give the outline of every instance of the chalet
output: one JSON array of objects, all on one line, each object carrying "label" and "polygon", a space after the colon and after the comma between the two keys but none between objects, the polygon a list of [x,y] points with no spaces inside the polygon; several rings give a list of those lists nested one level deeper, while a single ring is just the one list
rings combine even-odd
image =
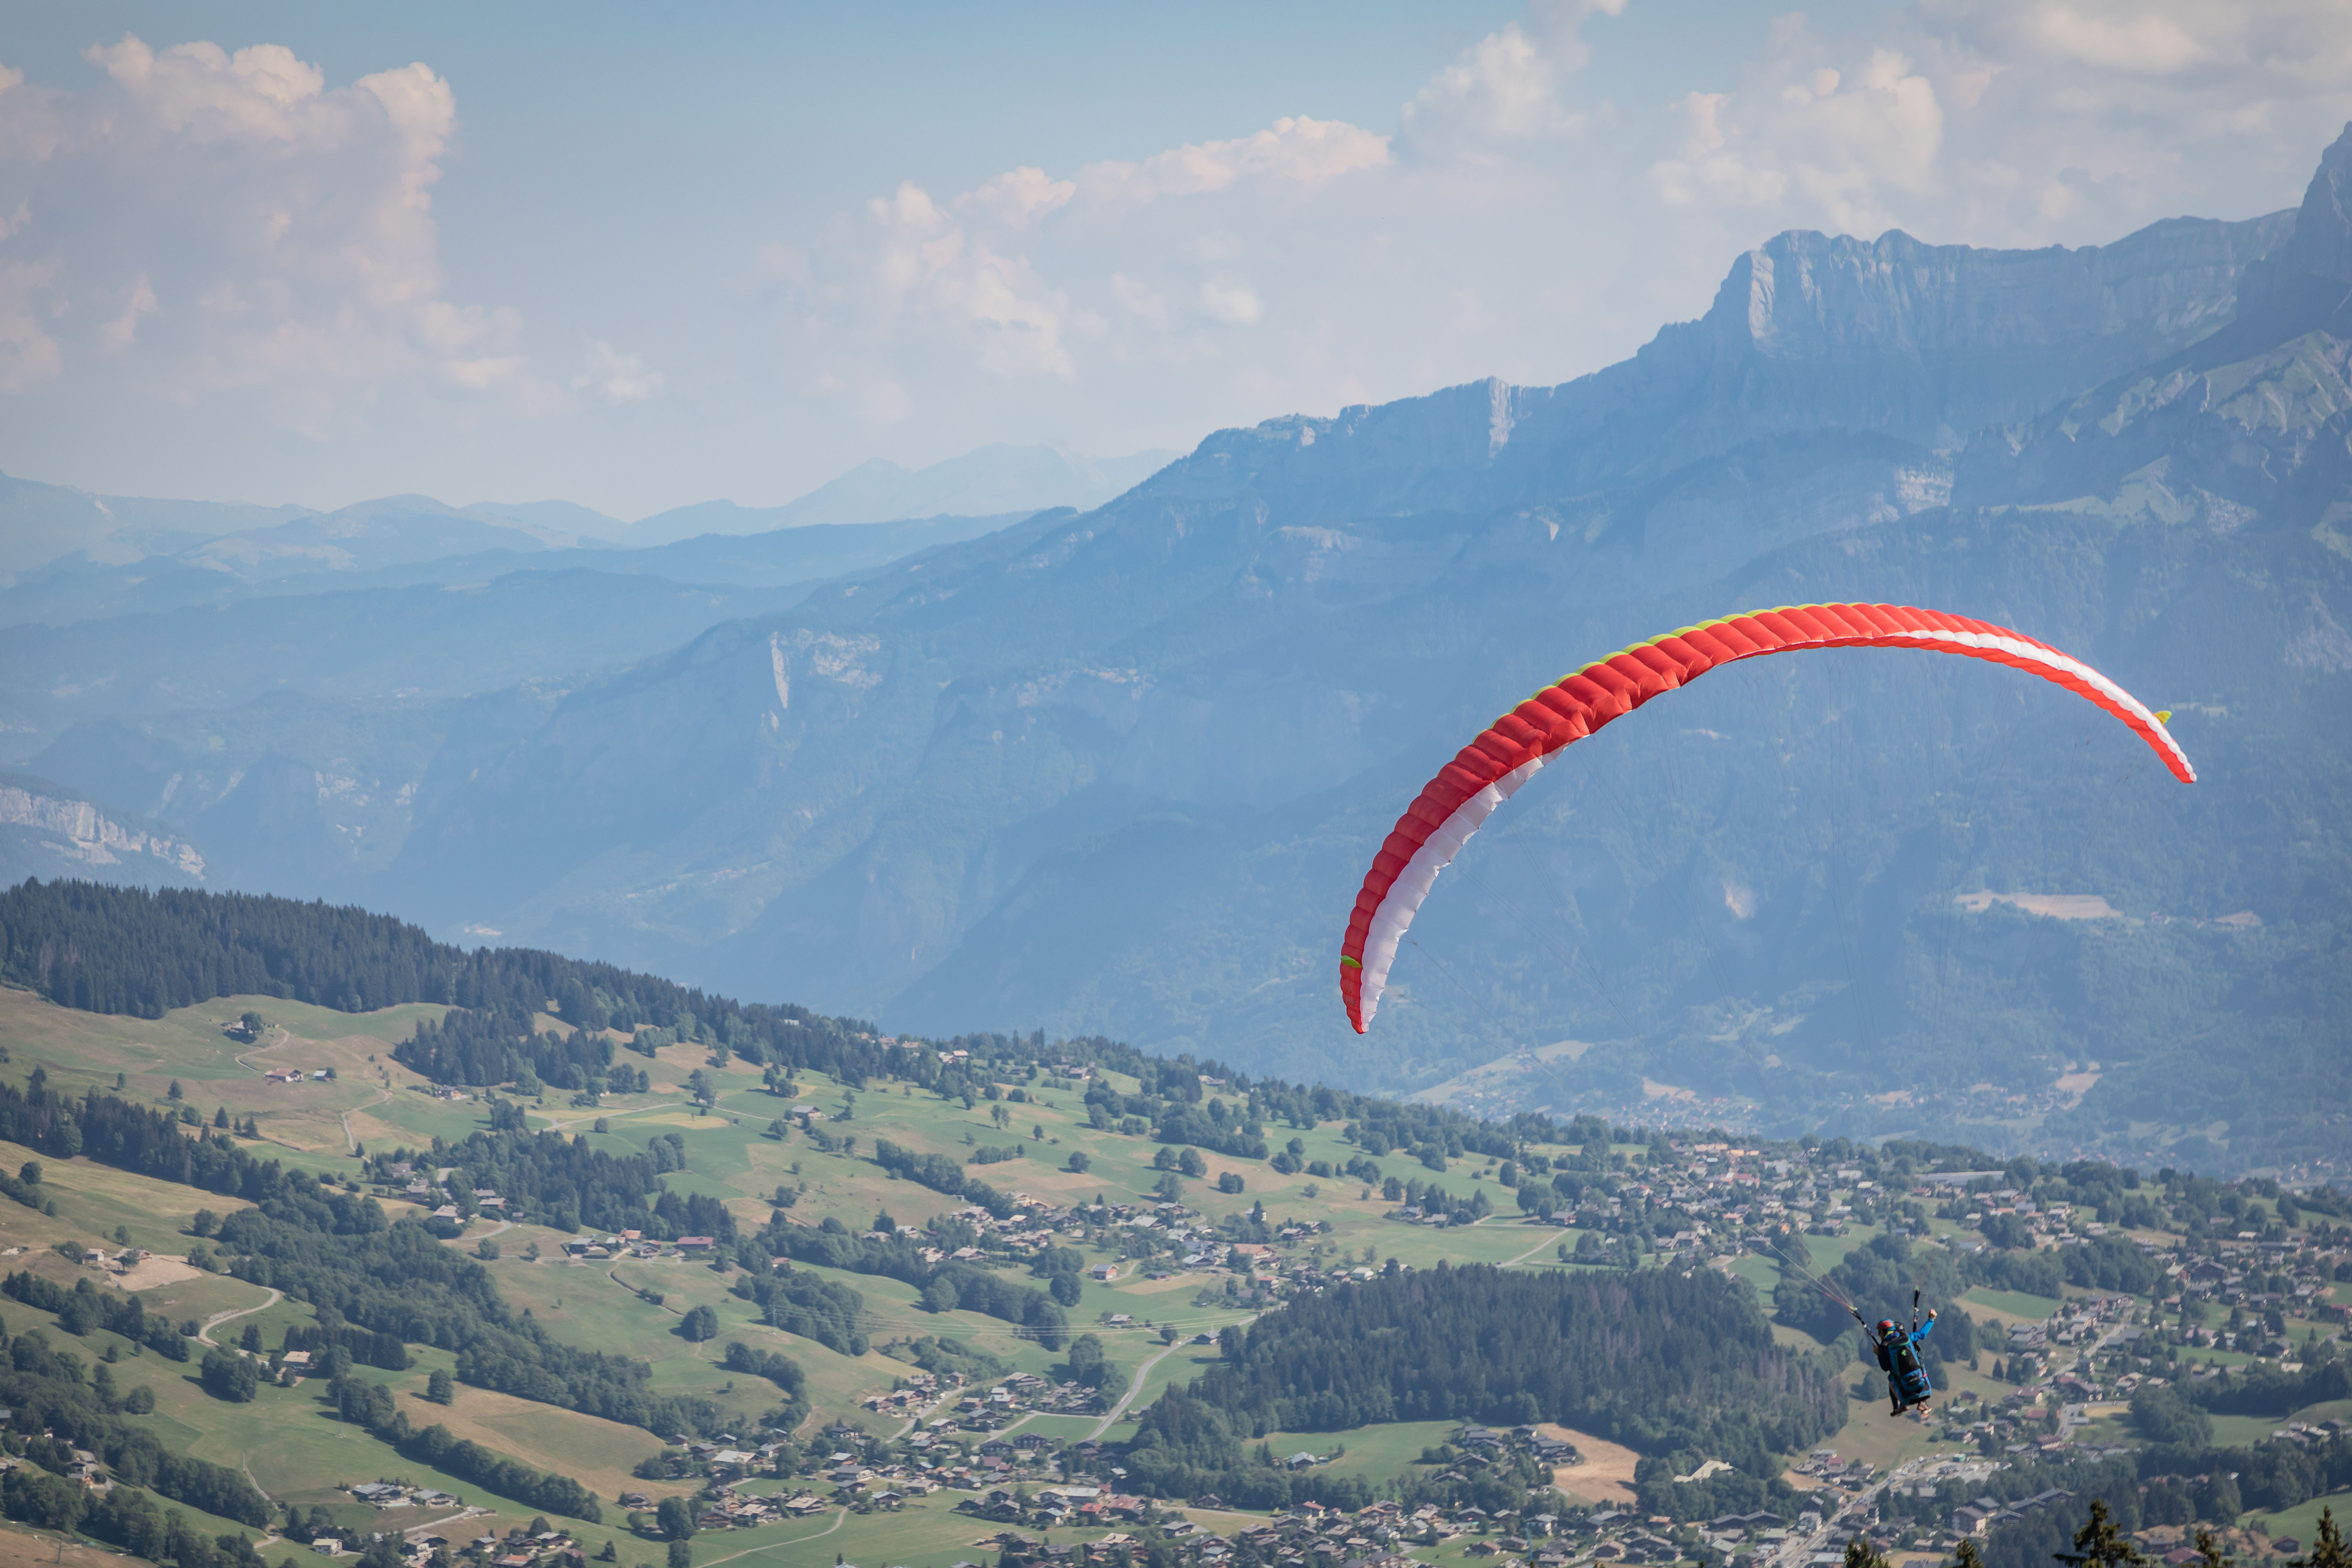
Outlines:
[{"label": "chalet", "polygon": [[716,1245],[715,1238],[708,1236],[679,1237],[674,1244],[681,1252],[693,1252],[707,1251]]}]

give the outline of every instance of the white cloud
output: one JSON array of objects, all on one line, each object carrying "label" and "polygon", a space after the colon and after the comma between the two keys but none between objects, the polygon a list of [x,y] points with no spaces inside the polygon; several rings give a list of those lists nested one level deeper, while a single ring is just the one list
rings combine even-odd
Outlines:
[{"label": "white cloud", "polygon": [[2177,20],[2147,13],[2117,17],[2088,15],[2067,5],[2050,5],[2030,19],[2030,30],[2051,54],[2093,67],[2137,74],[2168,75],[2212,58],[2212,53]]},{"label": "white cloud", "polygon": [[1829,67],[1790,68],[1778,92],[1748,94],[1742,120],[1730,94],[1691,92],[1676,104],[1682,132],[1678,155],[1655,163],[1652,173],[1661,198],[1670,205],[1708,205],[1771,212],[1842,231],[1872,234],[1896,222],[1890,196],[1933,194],[1946,119],[1934,85],[1904,55],[1884,48],[1873,50],[1850,78]]},{"label": "white cloud", "polygon": [[889,197],[868,203],[869,233],[879,240],[868,258],[868,300],[887,327],[954,335],[975,363],[1000,379],[1039,374],[1068,377],[1075,368],[1062,341],[1066,300],[1037,277],[1024,258],[1003,254],[979,240],[920,188],[908,182]]},{"label": "white cloud", "polygon": [[1141,204],[1172,198],[1220,194],[1244,181],[1263,181],[1310,190],[1347,175],[1381,168],[1391,162],[1390,138],[1342,121],[1287,116],[1247,137],[1181,146],[1137,163],[1106,161],[1079,170],[1075,182],[1089,202]]},{"label": "white cloud", "polygon": [[574,391],[585,391],[611,405],[619,405],[645,402],[660,395],[667,386],[664,374],[649,368],[641,354],[620,354],[608,343],[599,341],[590,342],[583,369],[572,377],[571,384]]},{"label": "white cloud", "polygon": [[168,132],[185,135],[200,144],[243,141],[299,142],[341,132],[341,107],[323,98],[324,75],[281,46],[259,45],[229,54],[208,41],[170,47],[160,56],[133,35],[111,46],[94,46],[84,53]]},{"label": "white cloud", "polygon": [[128,348],[135,342],[138,321],[141,316],[153,312],[157,308],[157,300],[146,275],[142,273],[137,279],[128,294],[124,308],[121,314],[100,328],[100,339],[108,348],[117,350]]},{"label": "white cloud", "polygon": [[1,232],[11,283],[4,304],[7,385],[101,373],[121,389],[180,403],[248,391],[283,425],[324,440],[390,397],[521,391],[530,379],[517,312],[450,300],[431,197],[457,122],[449,84],[421,62],[330,87],[321,69],[278,44],[228,50],[205,40],[157,47],[129,35],[85,51],[107,79],[86,92],[26,89],[14,71],[0,79],[0,163],[16,163],[30,195]]},{"label": "white cloud", "polygon": [[1216,278],[1202,280],[1200,290],[1200,303],[1203,311],[1210,319],[1227,325],[1255,325],[1264,315],[1263,302],[1256,291],[1244,282],[1228,279]]},{"label": "white cloud", "polygon": [[27,391],[57,376],[63,363],[61,347],[44,329],[40,302],[49,290],[57,270],[54,263],[0,263],[0,395]]},{"label": "white cloud", "polygon": [[2255,184],[2284,199],[2352,109],[2352,6],[2330,0],[1919,0],[1863,35],[1821,37],[1800,16],[1785,16],[1736,83],[1706,84],[1675,100],[1667,144],[1650,167],[1653,189],[1667,206],[1715,214],[1728,224],[1826,226],[1866,234],[1898,226],[1929,238],[1994,245],[2096,242],[2181,210],[2234,216]]},{"label": "white cloud", "polygon": [[1072,181],[1052,179],[1037,167],[1024,165],[1000,175],[958,199],[957,207],[988,217],[1007,229],[1026,229],[1045,216],[1069,204],[1077,189]]},{"label": "white cloud", "polygon": [[1417,150],[1460,149],[1465,143],[1527,142],[1577,134],[1586,127],[1587,116],[1570,110],[1559,98],[1564,80],[1589,63],[1592,50],[1581,35],[1581,26],[1591,15],[1622,16],[1626,0],[1538,0],[1530,6],[1526,25],[1514,21],[1469,47],[1402,109],[1402,133]]},{"label": "white cloud", "polygon": [[[1138,161],[1097,161],[1060,178],[1036,167],[1017,167],[944,202],[911,181],[868,203],[859,218],[836,220],[825,242],[809,249],[780,244],[761,252],[761,271],[788,292],[794,314],[787,348],[810,392],[866,421],[900,421],[922,410],[919,387],[994,383],[1077,383],[1089,353],[1108,363],[1206,352],[1201,332],[1262,322],[1269,315],[1265,294],[1234,270],[1247,247],[1221,226],[1236,211],[1296,211],[1335,185],[1391,167],[1389,138],[1345,122],[1286,116],[1247,136],[1184,144]],[[1129,266],[1095,267],[1092,256],[1127,253],[1147,233],[1155,237]]]}]

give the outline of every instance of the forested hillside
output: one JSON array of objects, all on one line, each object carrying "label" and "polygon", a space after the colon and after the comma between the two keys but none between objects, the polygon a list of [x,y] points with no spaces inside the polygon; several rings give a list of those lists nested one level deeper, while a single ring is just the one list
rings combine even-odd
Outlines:
[{"label": "forested hillside", "polygon": [[[278,995],[351,1011],[421,1001],[451,1007],[440,1022],[425,1021],[395,1050],[396,1060],[440,1083],[626,1092],[617,1075],[635,1073],[614,1053],[681,1041],[703,1043],[757,1067],[826,1072],[854,1085],[885,1074],[970,1098],[980,1094],[985,1064],[1085,1060],[1136,1078],[1136,1093],[1096,1080],[1083,1090],[1090,1120],[1152,1131],[1159,1139],[1264,1160],[1265,1125],[1347,1119],[1368,1158],[1403,1154],[1436,1170],[1469,1151],[1500,1157],[1551,1125],[1539,1115],[1492,1122],[1445,1108],[1238,1073],[1213,1058],[1161,1058],[1097,1036],[1047,1043],[1045,1036],[959,1035],[933,1044],[879,1035],[864,1021],[831,1018],[791,1004],[747,1004],[608,965],[528,949],[448,947],[413,925],[361,910],[261,896],[31,880],[0,891],[0,977],[80,1010],[145,1016],[226,994]],[[1239,1114],[1204,1092],[1203,1078],[1230,1080],[1244,1098]],[[102,1106],[88,1125],[112,1126]],[[130,1158],[182,1159],[170,1150]]]},{"label": "forested hillside", "polygon": [[[80,881],[26,882],[0,893],[0,977],[29,987],[64,1006],[150,1017],[217,995],[272,994],[354,1012],[412,1002],[447,1004],[454,1012],[402,1047],[403,1061],[443,1082],[506,1083],[527,1072],[559,1088],[582,1089],[613,1064],[611,1031],[670,1030],[673,1037],[711,1040],[751,1058],[859,1078],[877,1070],[888,1047],[876,1041],[871,1026],[823,1016],[798,1006],[740,1003],[609,965],[520,948],[463,950],[435,942],[418,927],[358,909],[242,894],[110,888]],[[530,1020],[551,1010],[568,1027],[540,1033]]]},{"label": "forested hillside", "polygon": [[1769,1473],[1771,1454],[1806,1447],[1843,1423],[1843,1400],[1833,1377],[1775,1343],[1752,1296],[1717,1274],[1650,1270],[1632,1274],[1513,1273],[1488,1268],[1440,1268],[1339,1288],[1224,1336],[1225,1362],[1193,1386],[1192,1394],[1253,1430],[1331,1431],[1384,1421],[1460,1420],[1506,1426],[1549,1420],[1602,1435],[1648,1453],[1697,1447],[1754,1474]]}]

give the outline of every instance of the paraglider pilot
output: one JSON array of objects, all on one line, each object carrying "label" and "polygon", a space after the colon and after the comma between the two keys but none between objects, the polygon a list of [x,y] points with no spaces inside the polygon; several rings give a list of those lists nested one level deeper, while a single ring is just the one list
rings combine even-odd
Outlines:
[{"label": "paraglider pilot", "polygon": [[1889,1376],[1890,1415],[1900,1415],[1906,1408],[1916,1407],[1924,1418],[1934,1390],[1917,1347],[1933,1330],[1937,1313],[1930,1308],[1924,1327],[1916,1324],[1907,1333],[1894,1320],[1883,1320],[1868,1331],[1879,1365]]}]

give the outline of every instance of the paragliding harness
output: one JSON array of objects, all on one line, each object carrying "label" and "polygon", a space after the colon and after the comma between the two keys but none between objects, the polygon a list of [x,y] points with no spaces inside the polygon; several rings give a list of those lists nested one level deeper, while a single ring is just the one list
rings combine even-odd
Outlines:
[{"label": "paragliding harness", "polygon": [[[1916,1346],[1925,1334],[1919,1328],[1917,1316],[1918,1300],[1915,1289],[1913,1325],[1907,1334],[1890,1321],[1882,1330],[1869,1330],[1880,1366],[1888,1374],[1891,1414],[1899,1415],[1906,1408],[1926,1404],[1933,1395],[1933,1386]],[[1927,1327],[1931,1332],[1935,1321],[1931,1315]]]},{"label": "paragliding harness", "polygon": [[1891,1415],[1899,1415],[1907,1408],[1925,1405],[1935,1393],[1916,1345],[1934,1327],[1935,1312],[1929,1311],[1926,1331],[1919,1326],[1919,1291],[1915,1287],[1912,1330],[1906,1334],[1891,1320],[1886,1320],[1884,1331],[1865,1319],[1853,1302],[1771,1240],[1769,1232],[1758,1232],[1753,1238],[1779,1258],[1783,1267],[1806,1279],[1855,1319],[1889,1380]]}]

